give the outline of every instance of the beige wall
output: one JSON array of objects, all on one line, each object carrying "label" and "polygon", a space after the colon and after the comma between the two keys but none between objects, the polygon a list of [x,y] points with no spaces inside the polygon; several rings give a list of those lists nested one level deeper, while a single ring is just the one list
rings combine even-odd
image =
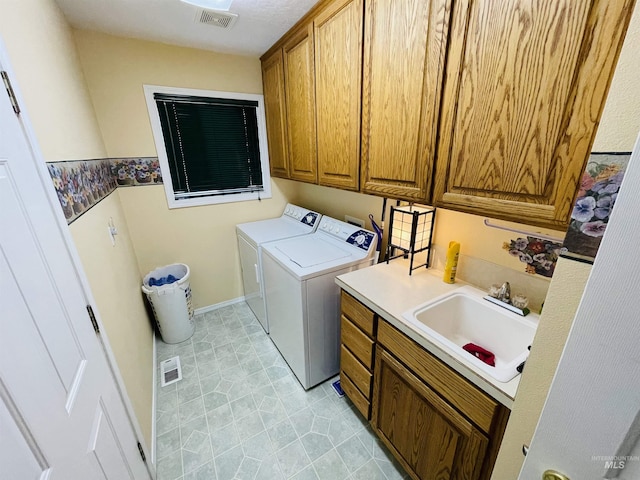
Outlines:
[{"label": "beige wall", "polygon": [[144,84],[262,94],[261,66],[257,58],[219,54],[212,52],[120,37],[83,30],[74,30],[74,36],[82,67],[109,157],[156,156],[156,152],[143,91]]},{"label": "beige wall", "polygon": [[[461,242],[463,254],[483,259],[505,267],[520,271],[524,270],[523,264],[502,249],[503,243],[519,235],[487,227],[483,223],[484,217],[447,210],[439,209],[436,216],[436,227],[434,233],[434,242],[445,248],[451,239]],[[345,214],[365,220],[367,228],[370,228],[369,213],[373,214],[376,222],[380,223],[383,202],[381,197],[372,196],[304,183],[300,183],[295,200],[308,207],[342,220]],[[492,223],[533,232],[543,233],[560,238],[564,238],[564,233],[501,221],[492,221]],[[389,200],[385,219],[389,220],[389,205],[395,205],[395,200]]]},{"label": "beige wall", "polygon": [[640,3],[636,2],[634,11],[618,62],[592,150],[596,152],[631,152],[640,128],[640,64],[638,60],[638,50],[640,43]]},{"label": "beige wall", "polygon": [[[484,217],[442,209],[438,209],[436,216],[436,225],[434,231],[434,254],[432,264],[433,268],[443,268],[443,258],[450,240],[461,242],[461,257],[457,277],[484,289],[492,284],[510,281],[516,292],[521,292],[529,297],[532,309],[538,309],[545,297],[549,286],[549,280],[543,277],[524,273],[525,265],[510,255],[502,248],[504,243],[523,235],[485,226],[483,222]],[[299,183],[292,201],[342,220],[346,214],[364,220],[367,228],[372,228],[368,216],[370,212],[376,221],[380,225],[383,198],[304,183]],[[508,222],[492,220],[492,223],[531,232],[543,233],[562,239],[565,232],[552,231]],[[386,214],[385,234],[388,233],[389,205],[395,205],[395,201],[389,201]]]},{"label": "beige wall", "polygon": [[[124,214],[120,202],[118,189],[95,206],[87,213],[70,225],[70,229],[80,256],[85,271],[90,280],[92,291],[100,313],[109,340],[147,444],[151,446],[152,422],[153,348],[152,338],[153,331],[144,306],[140,283],[140,278],[136,267],[137,263]],[[118,231],[113,246],[107,231],[107,223],[111,218]]]},{"label": "beige wall", "polygon": [[[60,11],[53,0],[5,0],[0,2],[0,35],[5,44],[25,102],[24,109],[34,127],[37,141],[46,161],[103,158],[106,153],[77,56],[71,31]],[[152,369],[152,335],[142,302],[139,288],[140,276],[117,194],[114,193],[74,222],[70,228],[96,301],[98,312],[107,332],[107,338],[113,350],[147,445],[151,443]],[[120,230],[116,247],[111,246],[107,233],[107,221],[112,217]]]},{"label": "beige wall", "polygon": [[[81,62],[109,157],[156,156],[143,90],[144,84],[253,93],[262,93],[260,61],[256,58],[226,55],[199,50],[111,36],[94,32],[76,31],[75,36]],[[229,300],[243,295],[235,231],[236,224],[280,215],[288,198],[297,187],[295,182],[277,180],[272,183],[272,199],[169,210],[163,188],[159,186],[123,188],[119,192],[137,257],[140,273],[144,275],[154,267],[176,262],[190,265],[194,306],[198,308]]]},{"label": "beige wall", "polygon": [[105,157],[105,151],[74,46],[72,34],[63,15],[53,0],[2,0],[0,4],[0,35],[5,44],[21,90],[25,98],[26,108],[46,161],[100,158]]},{"label": "beige wall", "polygon": [[[379,197],[327,187],[305,183],[297,182],[298,187],[294,201],[306,207],[324,214],[345,221],[345,214],[365,221],[365,227],[371,229],[371,223],[368,217],[369,214],[373,214],[375,220],[379,225],[382,211],[383,199]],[[388,205],[393,204],[389,200]],[[388,221],[388,210],[386,217]]]},{"label": "beige wall", "polygon": [[280,215],[289,195],[289,191],[295,187],[295,182],[275,180],[273,184],[271,200],[243,202],[169,210],[166,205],[166,197],[162,186],[153,186],[120,188],[119,193],[132,236],[141,271],[145,274],[156,267],[172,263],[184,263],[190,266],[191,274],[190,281],[195,309],[212,305],[242,296],[243,290],[235,230],[236,224]]}]

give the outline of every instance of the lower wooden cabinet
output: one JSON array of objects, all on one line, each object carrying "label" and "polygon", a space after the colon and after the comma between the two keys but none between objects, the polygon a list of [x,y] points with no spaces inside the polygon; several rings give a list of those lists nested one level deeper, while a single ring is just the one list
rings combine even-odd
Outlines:
[{"label": "lower wooden cabinet", "polygon": [[489,480],[509,417],[510,411],[426,350],[420,345],[343,290],[341,297],[341,382],[343,390],[363,416],[369,420],[375,432],[414,480]]},{"label": "lower wooden cabinet", "polygon": [[379,345],[376,351],[375,378],[371,422],[378,435],[414,479],[457,479],[474,480],[480,478],[483,463],[489,442],[484,434]]}]

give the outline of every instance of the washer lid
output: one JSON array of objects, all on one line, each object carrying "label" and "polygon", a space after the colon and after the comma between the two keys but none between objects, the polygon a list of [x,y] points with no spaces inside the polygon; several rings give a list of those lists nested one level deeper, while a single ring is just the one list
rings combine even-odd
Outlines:
[{"label": "washer lid", "polygon": [[282,216],[258,221],[243,223],[236,225],[236,230],[251,244],[258,246],[264,243],[315,232],[319,224],[322,217],[319,213],[291,204],[287,204]]},{"label": "washer lid", "polygon": [[298,221],[285,217],[277,217],[279,218],[268,219],[260,221],[246,223],[237,225],[236,228],[241,233],[256,246],[264,243],[296,236],[312,233],[314,228]]},{"label": "washer lid", "polygon": [[304,237],[304,241],[290,242],[284,242],[276,246],[275,249],[281,252],[294,263],[303,268],[308,268],[314,266],[336,261],[336,260],[349,258],[353,255],[345,249],[340,248],[324,240],[320,236],[314,235]]}]

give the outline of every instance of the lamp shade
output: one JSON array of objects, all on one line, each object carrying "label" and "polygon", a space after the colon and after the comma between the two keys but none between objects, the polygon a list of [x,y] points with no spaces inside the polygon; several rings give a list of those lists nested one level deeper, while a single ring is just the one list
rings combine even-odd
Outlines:
[{"label": "lamp shade", "polygon": [[[391,207],[391,224],[389,232],[387,252],[387,264],[390,259],[401,257],[410,257],[410,274],[416,268],[420,266],[429,266],[434,221],[435,209],[430,207],[411,205],[403,206]],[[414,267],[414,254],[426,251],[426,259],[425,263]],[[402,251],[399,255],[395,255],[396,250]]]}]

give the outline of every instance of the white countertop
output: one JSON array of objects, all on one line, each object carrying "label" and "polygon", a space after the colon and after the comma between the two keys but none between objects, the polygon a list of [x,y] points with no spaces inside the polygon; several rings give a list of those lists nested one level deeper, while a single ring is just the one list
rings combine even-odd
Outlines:
[{"label": "white countertop", "polygon": [[422,268],[414,271],[410,277],[408,260],[394,259],[388,264],[384,263],[338,276],[335,281],[338,285],[376,313],[422,346],[476,386],[508,408],[512,408],[513,402],[521,376],[519,375],[507,383],[499,382],[463,358],[444,350],[429,340],[427,336],[403,319],[402,314],[408,310],[441,295],[448,293],[467,284],[457,280],[455,284],[443,283],[441,271]]}]

